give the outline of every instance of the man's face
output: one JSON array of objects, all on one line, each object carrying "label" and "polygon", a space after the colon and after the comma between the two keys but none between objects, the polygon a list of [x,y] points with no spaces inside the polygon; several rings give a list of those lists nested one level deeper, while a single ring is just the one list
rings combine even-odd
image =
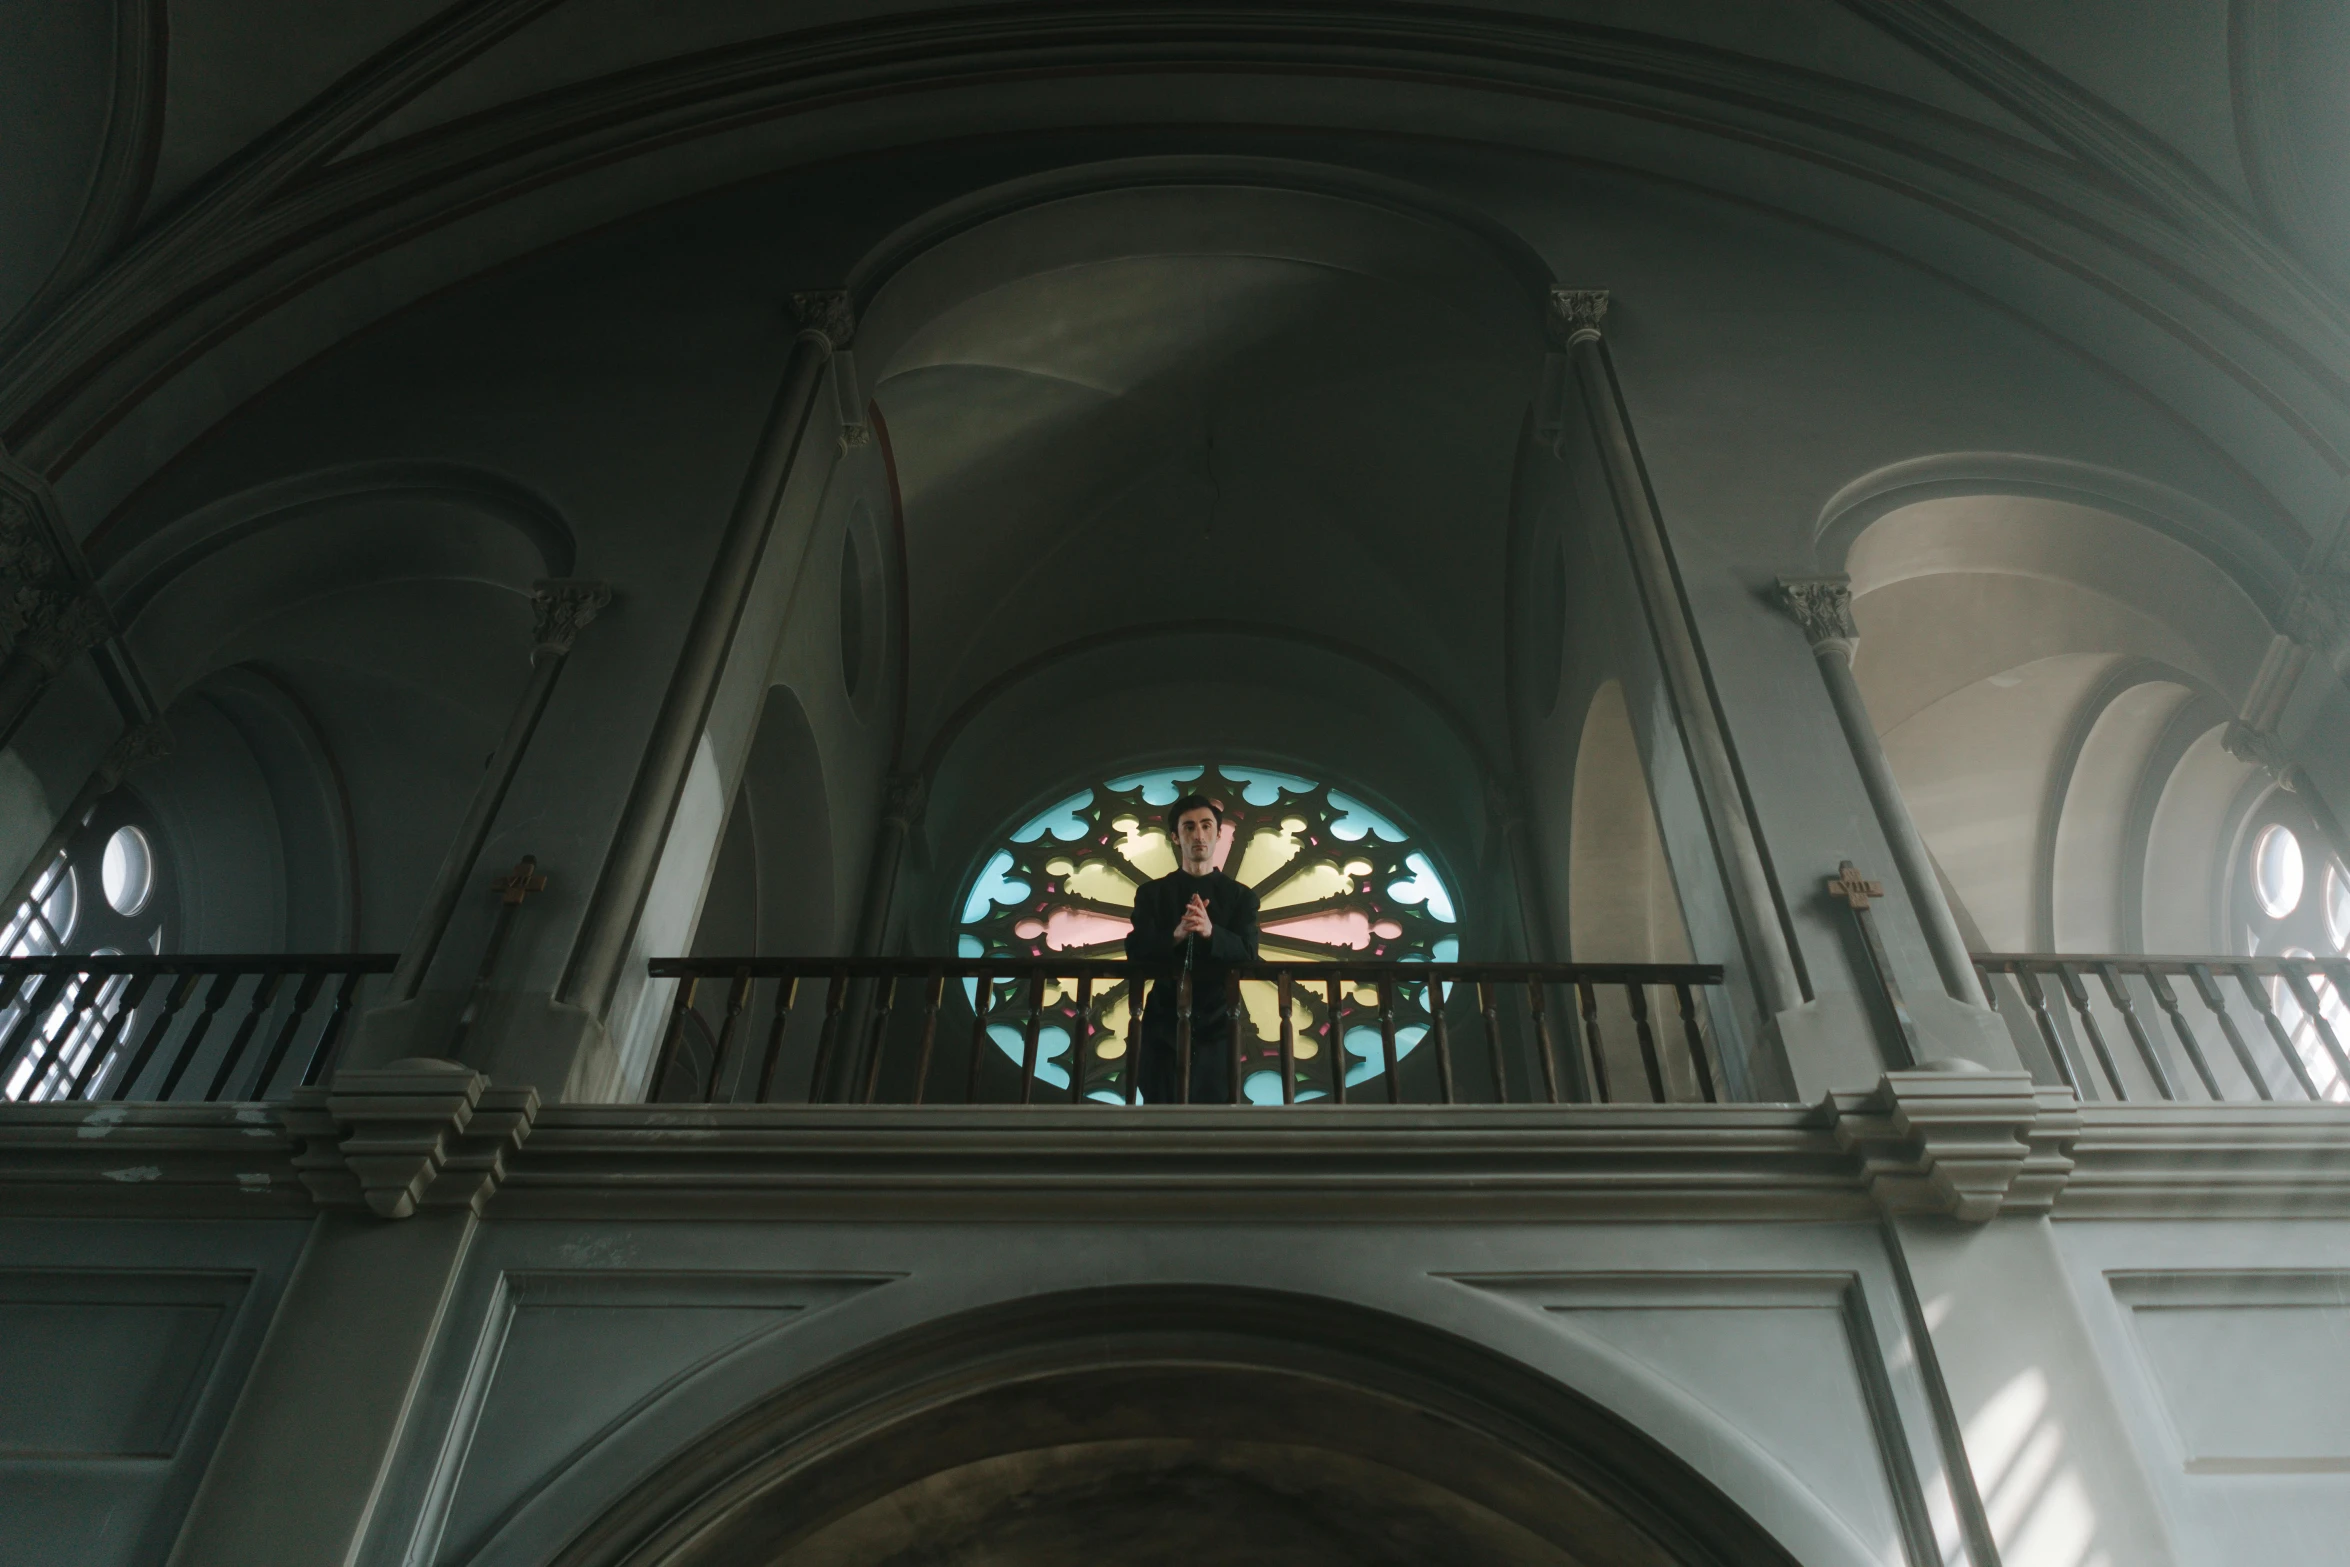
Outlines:
[{"label": "man's face", "polygon": [[1219,823],[1214,811],[1206,807],[1198,807],[1184,813],[1176,822],[1176,836],[1181,865],[1186,872],[1193,875],[1205,875],[1209,869],[1218,843]]}]

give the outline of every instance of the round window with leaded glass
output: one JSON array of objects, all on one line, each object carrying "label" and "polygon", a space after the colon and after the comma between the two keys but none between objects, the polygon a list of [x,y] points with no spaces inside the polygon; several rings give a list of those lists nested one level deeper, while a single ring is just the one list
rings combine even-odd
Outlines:
[{"label": "round window with leaded glass", "polygon": [[[959,904],[958,951],[961,957],[1120,959],[1138,886],[1177,868],[1164,812],[1180,794],[1198,793],[1224,804],[1222,842],[1214,864],[1259,894],[1260,952],[1267,962],[1458,961],[1458,911],[1451,889],[1418,835],[1393,812],[1327,783],[1264,766],[1223,762],[1158,768],[1112,777],[1071,792],[1018,826],[986,857]],[[1106,1102],[1128,1099],[1131,986],[1122,980],[1096,985],[1088,998],[1086,1095]],[[1279,997],[1272,980],[1242,980],[1242,1093],[1254,1102],[1279,1102]],[[1328,998],[1301,986],[1291,1000],[1297,1100],[1321,1098],[1329,1081],[1328,1064],[1318,1059],[1326,1036]],[[1341,992],[1341,1039],[1350,1087],[1384,1072],[1383,1039],[1367,1011],[1377,1000],[1365,985]],[[1035,1055],[1037,1080],[1066,1091],[1076,1021],[1074,981],[1053,983]],[[1014,1062],[1024,1058],[1027,997],[1016,981],[990,983],[988,1036]],[[1399,1062],[1428,1032],[1419,986],[1409,986],[1399,999],[1395,1039]],[[978,980],[965,980],[966,998],[978,1003]]]}]

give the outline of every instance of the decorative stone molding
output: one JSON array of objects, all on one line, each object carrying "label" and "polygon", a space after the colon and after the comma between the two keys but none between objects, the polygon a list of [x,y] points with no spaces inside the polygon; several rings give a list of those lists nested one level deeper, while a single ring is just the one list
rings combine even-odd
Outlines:
[{"label": "decorative stone molding", "polygon": [[821,338],[835,351],[847,348],[854,338],[855,322],[852,300],[846,291],[797,291],[790,296],[792,309],[799,325],[801,335]]},{"label": "decorative stone molding", "polygon": [[1609,305],[1609,292],[1604,289],[1576,289],[1554,288],[1550,291],[1546,326],[1550,347],[1562,352],[1580,337],[1598,335]]},{"label": "decorative stone molding", "polygon": [[2082,1130],[2079,1104],[2069,1090],[2038,1088],[2026,1073],[1930,1069],[1888,1073],[1872,1091],[1831,1094],[1821,1107],[1839,1143],[1860,1157],[1862,1182],[1879,1205],[1893,1213],[1941,1213],[1969,1222],[1984,1222],[2002,1213],[2045,1213],[2052,1207],[2072,1169],[2071,1146]]},{"label": "decorative stone molding", "polygon": [[2350,647],[2350,573],[2313,569],[2298,576],[2284,617],[2283,634],[2320,655],[2337,661]]},{"label": "decorative stone molding", "polygon": [[405,1218],[421,1208],[466,1208],[478,1215],[504,1177],[506,1159],[520,1147],[535,1119],[539,1103],[533,1088],[493,1089],[485,1077],[457,1063],[429,1058],[408,1058],[380,1068],[340,1071],[330,1084],[297,1088],[283,1116],[286,1129],[304,1142],[294,1166],[317,1202],[324,1207],[365,1207],[387,1219]]},{"label": "decorative stone molding", "polygon": [[101,794],[110,792],[132,772],[152,761],[159,760],[171,754],[173,747],[171,732],[159,721],[142,724],[125,731],[109,749],[95,770],[95,786]]},{"label": "decorative stone molding", "polygon": [[594,621],[612,600],[613,591],[607,583],[586,579],[544,579],[533,584],[532,599],[534,614],[534,660],[540,653],[568,654],[579,632]]},{"label": "decorative stone molding", "polygon": [[885,784],[882,818],[884,823],[909,831],[919,826],[926,811],[929,781],[925,773],[891,773]]},{"label": "decorative stone molding", "polygon": [[1779,578],[1776,586],[1781,607],[1798,622],[1815,652],[1833,648],[1850,657],[1857,643],[1859,632],[1852,613],[1852,596],[1849,576],[1838,575],[1810,578]]}]

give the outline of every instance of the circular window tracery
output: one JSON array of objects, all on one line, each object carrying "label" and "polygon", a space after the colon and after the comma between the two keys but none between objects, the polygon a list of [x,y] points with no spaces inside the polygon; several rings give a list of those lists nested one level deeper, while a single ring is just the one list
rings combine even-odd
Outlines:
[{"label": "circular window tracery", "polygon": [[[1260,952],[1266,961],[1322,962],[1341,958],[1449,962],[1460,958],[1459,911],[1451,889],[1417,835],[1380,808],[1342,789],[1282,770],[1233,762],[1166,767],[1125,774],[1087,786],[1053,803],[1011,832],[984,862],[958,906],[960,957],[1120,959],[1138,886],[1177,868],[1163,813],[1182,792],[1223,801],[1226,815],[1216,865],[1259,893]],[[1271,980],[1242,980],[1243,1095],[1257,1103],[1278,1103],[1279,996]],[[1095,989],[1088,1097],[1112,1102],[1125,1099],[1130,987],[1123,981]],[[1320,1060],[1327,1002],[1300,989],[1291,997],[1300,1100],[1321,1097],[1330,1078]],[[1350,1087],[1385,1070],[1381,1033],[1352,1008],[1376,1006],[1375,992],[1358,986],[1341,1018]],[[1025,1053],[1026,996],[1016,981],[991,985],[989,1038],[1015,1062]],[[1066,1090],[1074,1013],[1039,1029],[1037,1079]],[[1428,1023],[1405,986],[1395,1035],[1399,1062],[1427,1034]],[[1048,989],[1047,1006],[1074,1007],[1075,983],[1061,982]],[[964,981],[967,1000],[978,1004],[978,981]]]}]

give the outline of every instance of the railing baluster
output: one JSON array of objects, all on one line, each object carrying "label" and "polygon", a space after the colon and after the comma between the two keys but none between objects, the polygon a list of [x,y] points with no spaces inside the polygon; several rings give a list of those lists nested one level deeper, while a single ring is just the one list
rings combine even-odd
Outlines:
[{"label": "railing baluster", "polygon": [[152,1023],[110,1096],[117,1101],[124,1099],[129,1089],[143,1072],[199,982],[201,976],[195,972],[181,972],[167,994],[163,1010]]},{"label": "railing baluster", "polygon": [[246,1013],[223,1056],[203,1097],[207,1101],[217,1100],[271,1003],[284,976],[282,972],[272,971],[256,977]]},{"label": "railing baluster", "polygon": [[1242,1011],[1239,974],[1237,970],[1228,970],[1226,980],[1226,1013],[1229,1067],[1228,1102],[1237,1105],[1243,1103],[1242,1082],[1244,1055],[1241,1035]]},{"label": "railing baluster", "polygon": [[1668,1103],[1668,1094],[1648,1012],[1645,987],[1637,983],[1627,983],[1625,988],[1645,1073],[1654,1104]]},{"label": "railing baluster", "polygon": [[2178,1096],[2168,1071],[2135,1009],[2123,977],[2117,974],[2115,963],[2098,963],[2096,967],[2110,1001],[2123,1017],[2128,1032],[2156,1085],[2158,1091],[2165,1100],[2175,1101]]},{"label": "railing baluster", "polygon": [[2247,963],[2232,966],[2241,987],[2258,1012],[2285,1062],[2309,1099],[2315,1103],[2323,1097],[2285,1026],[2275,1010],[2266,984]]},{"label": "railing baluster", "polygon": [[1127,1027],[1124,1045],[1124,1101],[1130,1107],[1141,1103],[1141,1060],[1143,1011],[1145,1003],[1143,980],[1130,963],[1124,983],[1127,989]]},{"label": "railing baluster", "polygon": [[391,966],[387,963],[380,968],[347,970],[344,976],[304,1071],[303,1086],[312,1086],[331,1061],[351,1011],[359,985],[368,972],[391,972]]},{"label": "railing baluster", "polygon": [[1483,1033],[1496,1086],[1496,1103],[1508,1103],[1510,1098],[1505,1055],[1502,1044],[1498,1012],[1498,999],[1492,982],[1481,979],[1474,982]]},{"label": "railing baluster", "polygon": [[726,1070],[740,1026],[742,1016],[749,999],[752,983],[748,966],[739,968],[727,995],[721,1028],[713,1054],[705,1097],[707,1102],[718,1102],[727,1082]]},{"label": "railing baluster", "polygon": [[660,1102],[667,1078],[681,1044],[687,1015],[693,1008],[694,999],[700,983],[700,976],[688,976],[681,979],[674,995],[670,1017],[648,1081],[646,1098],[648,1102]]},{"label": "railing baluster", "polygon": [[2170,1022],[2173,1032],[2211,1099],[2216,1102],[2224,1098],[2220,1088],[2167,975],[2150,964],[2145,972],[2148,983],[2157,1003]]},{"label": "railing baluster", "polygon": [[1703,1031],[1698,1018],[1692,986],[1684,982],[1674,984],[1679,1013],[1695,1076],[1704,1102],[1711,1104],[1719,1102],[1711,1070],[1703,1044]]},{"label": "railing baluster", "polygon": [[2216,1019],[2239,1064],[2259,1098],[2265,1101],[2275,1098],[2264,1073],[2257,1063],[2240,1032],[2209,965],[2194,962],[2187,971],[2199,997]]},{"label": "railing baluster", "polygon": [[1023,1032],[1022,1076],[1019,1103],[1026,1105],[1032,1102],[1035,1070],[1039,1048],[1045,978],[1041,971],[1030,974],[1028,1010]]},{"label": "railing baluster", "polygon": [[870,1031],[861,1097],[861,1102],[868,1105],[874,1102],[882,1069],[889,1021],[893,1010],[898,978],[893,975],[878,980],[879,990]]},{"label": "railing baluster", "polygon": [[266,1097],[267,1089],[287,1054],[302,1022],[313,1005],[329,971],[314,968],[304,976],[294,995],[289,1011],[259,1069],[251,1086],[250,1097],[257,1100]]},{"label": "railing baluster", "polygon": [[124,1036],[156,975],[156,970],[149,969],[131,976],[103,1030],[65,1096],[71,1099],[81,1099],[86,1092],[92,1092],[102,1077],[105,1064],[114,1052],[117,1041]]},{"label": "railing baluster", "polygon": [[1395,1034],[1393,982],[1390,976],[1383,972],[1377,976],[1376,990],[1387,1100],[1390,1105],[1400,1104],[1399,1064]]},{"label": "railing baluster", "polygon": [[2062,1080],[2077,1095],[2086,1097],[2079,1070],[2056,1022],[2038,973],[2027,964],[2018,962],[2014,972],[2045,1047]]},{"label": "railing baluster", "polygon": [[991,1043],[986,1020],[993,1003],[993,976],[984,966],[978,973],[971,998],[974,1013],[966,1078],[966,1105],[978,1103],[981,1066],[985,1051]]},{"label": "railing baluster", "polygon": [[778,978],[776,996],[768,1030],[763,1060],[756,1084],[754,1103],[768,1102],[782,1047],[788,1022],[796,1001],[796,992],[801,977],[795,973],[788,973]]},{"label": "railing baluster", "polygon": [[937,1022],[942,1001],[945,978],[941,970],[932,967],[927,976],[923,1002],[923,1020],[911,1103],[918,1106],[924,1103],[925,1090],[933,1059]]},{"label": "railing baluster", "polygon": [[1529,977],[1527,981],[1528,998],[1535,1045],[1545,1087],[1548,1102],[1555,1105],[1561,1102],[1553,1042],[1549,1026],[1543,989],[1539,979]]},{"label": "railing baluster", "polygon": [[2092,1010],[2090,1002],[2075,965],[2061,962],[2055,969],[2065,995],[2087,1038],[2117,1101],[2127,1103],[2128,1095]]},{"label": "railing baluster", "polygon": [[232,969],[218,974],[208,989],[199,1014],[181,1045],[156,1097],[160,1101],[168,1101],[185,1071],[193,1064],[216,1016],[241,976]]},{"label": "railing baluster", "polygon": [[1594,987],[1588,980],[1578,980],[1576,988],[1587,1047],[1590,1053],[1593,1086],[1597,1103],[1612,1103],[1605,1063],[1602,1034],[1599,1023],[1598,1008]]},{"label": "railing baluster", "polygon": [[846,970],[835,967],[827,977],[827,987],[817,1046],[811,1068],[807,1101],[811,1104],[825,1102],[828,1077],[842,1020],[849,983]]},{"label": "railing baluster", "polygon": [[1177,979],[1177,1066],[1179,1079],[1177,1103],[1190,1105],[1192,1092],[1193,1020],[1194,985],[1192,969],[1185,964]]},{"label": "railing baluster", "polygon": [[1070,1067],[1070,1096],[1072,1104],[1084,1104],[1083,1079],[1092,1030],[1092,975],[1080,975],[1076,1007],[1076,1030],[1072,1041]]},{"label": "railing baluster", "polygon": [[1283,1105],[1294,1105],[1296,1090],[1295,1026],[1292,1010],[1293,976],[1288,968],[1278,970],[1276,981],[1277,1005],[1280,1021],[1279,1043],[1282,1081]]},{"label": "railing baluster", "polygon": [[2284,960],[2282,971],[2287,983],[2313,1026],[2321,1044],[2335,1065],[2339,1080],[2350,1086],[2350,1061],[2330,1022],[2324,1015],[2323,1007],[2307,972],[2294,966],[2296,960]]},{"label": "railing baluster", "polygon": [[1445,1002],[1445,982],[1433,977],[1424,982],[1424,1000],[1431,1017],[1431,1036],[1439,1078],[1442,1104],[1450,1105],[1456,1102],[1455,1081],[1450,1051]]},{"label": "railing baluster", "polygon": [[73,988],[69,1012],[57,1027],[37,1030],[26,1073],[24,1098],[31,1099],[50,1078],[61,1075],[66,1052],[87,1018],[98,1002],[101,988],[86,971],[78,972],[80,983]]},{"label": "railing baluster", "polygon": [[57,969],[41,975],[18,1017],[0,1040],[0,1084],[14,1076],[20,1056],[34,1044],[46,1038],[39,1019],[56,1004],[56,993],[72,979],[71,970]]},{"label": "railing baluster", "polygon": [[1347,1068],[1341,1023],[1343,996],[1342,981],[1334,975],[1326,981],[1328,1014],[1326,1020],[1326,1049],[1329,1057],[1332,1087],[1331,1102],[1335,1107],[1347,1104]]}]

